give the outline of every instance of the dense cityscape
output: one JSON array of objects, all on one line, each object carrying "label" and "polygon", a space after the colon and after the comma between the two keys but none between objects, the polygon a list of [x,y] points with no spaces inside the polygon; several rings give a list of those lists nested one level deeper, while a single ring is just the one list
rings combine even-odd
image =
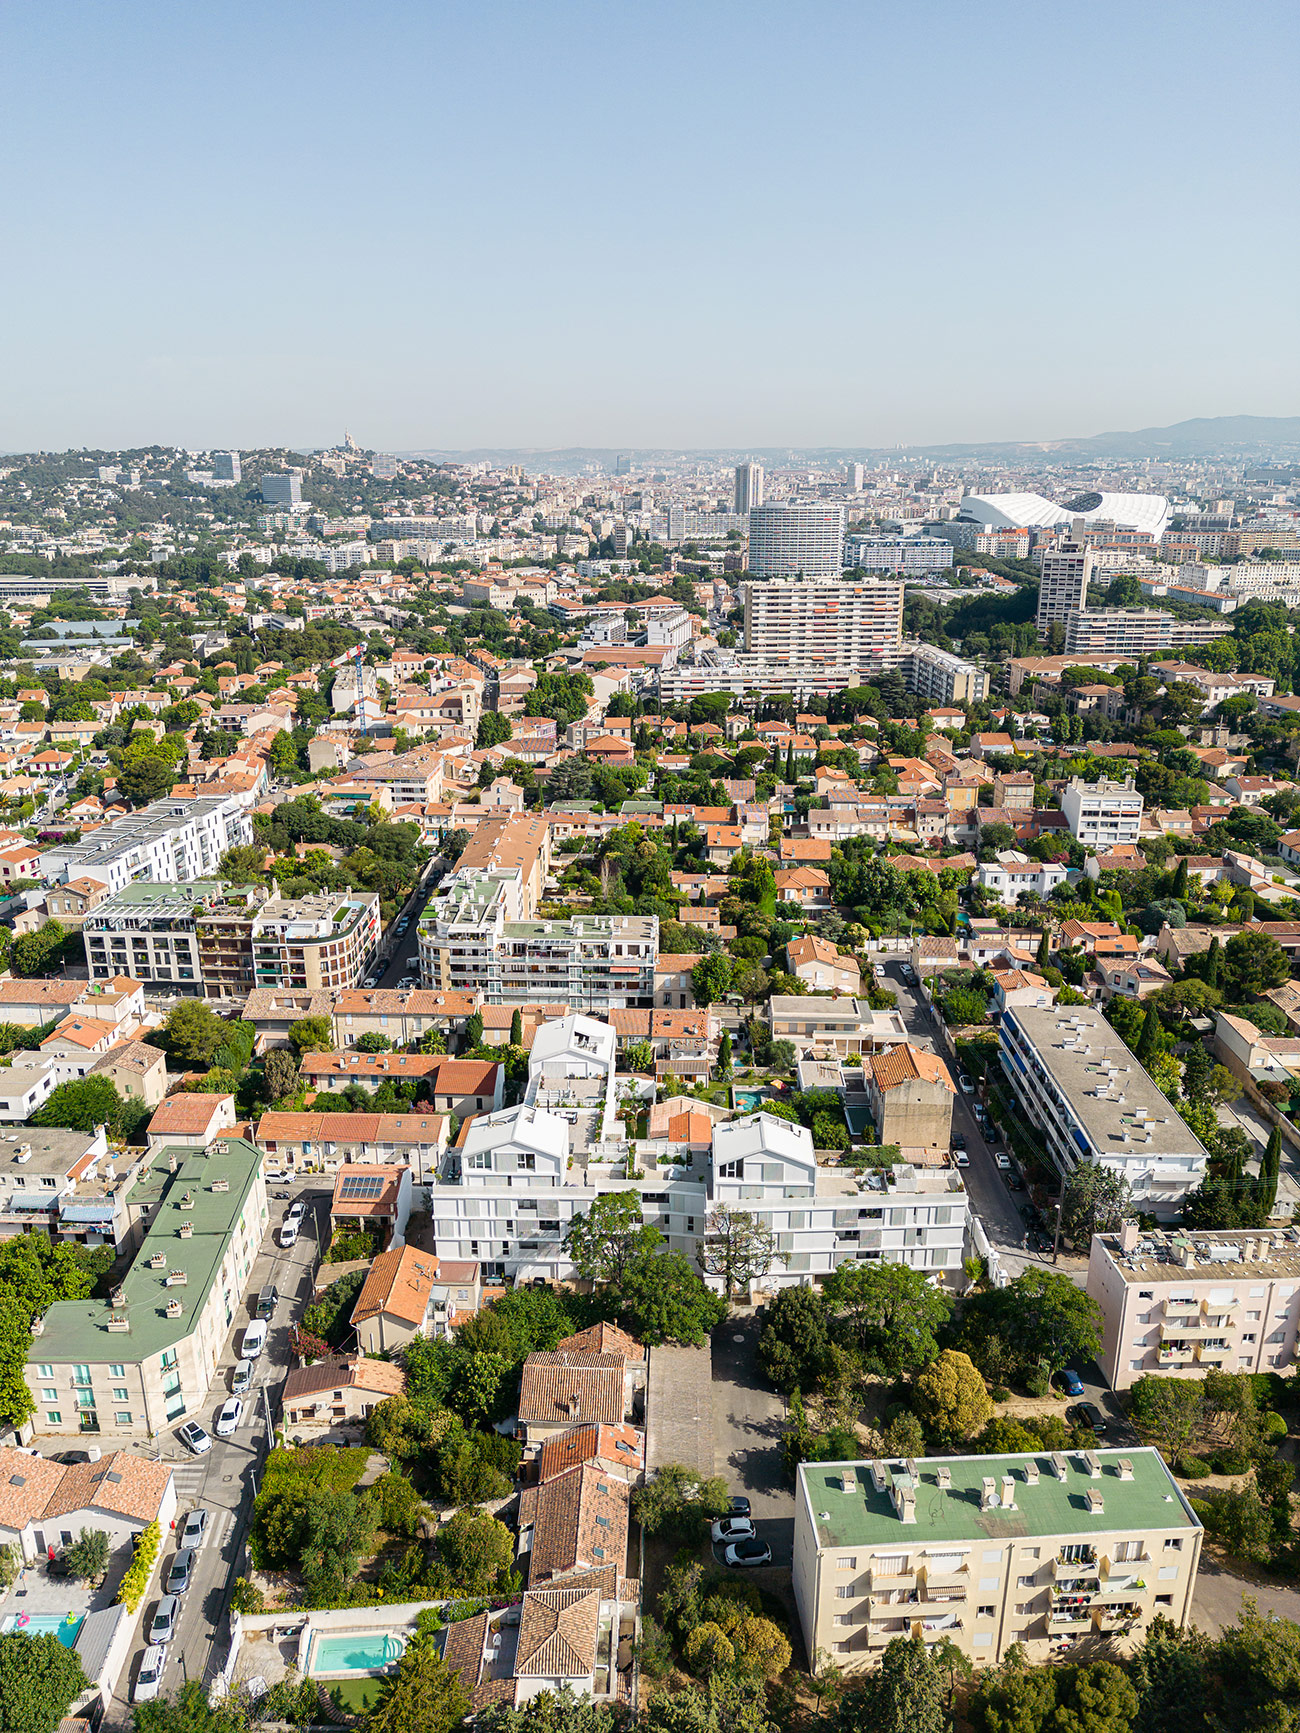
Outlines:
[{"label": "dense cityscape", "polygon": [[1197,1679],[1209,1726],[1237,1725],[1292,1628],[1240,1604],[1296,1570],[1292,1396],[1300,1318],[1300,783],[1295,610],[1300,609],[1300,463],[1231,449],[1174,458],[585,454],[555,463],[378,453],[347,436],[332,449],[12,453],[0,467],[3,1156],[5,1593],[0,1642],[42,1669],[28,1711],[153,1732],[267,1722],[509,1732],[891,1726],[1164,1725],[1171,1667]]}]

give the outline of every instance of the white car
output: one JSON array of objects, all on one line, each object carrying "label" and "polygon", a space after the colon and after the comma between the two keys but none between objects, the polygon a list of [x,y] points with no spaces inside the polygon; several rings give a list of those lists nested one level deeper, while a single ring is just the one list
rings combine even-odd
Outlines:
[{"label": "white car", "polygon": [[873,966],[873,975],[878,980],[884,980],[886,976],[885,966],[878,963]]},{"label": "white car", "polygon": [[286,1221],[281,1227],[279,1234],[279,1244],[282,1249],[288,1249],[295,1245],[299,1234],[298,1224],[294,1222]]},{"label": "white car", "polygon": [[286,1224],[300,1225],[305,1213],[305,1206],[302,1200],[294,1200],[286,1212],[284,1220]]},{"label": "white car", "polygon": [[975,1085],[969,1076],[964,1073],[959,1073],[958,1078],[959,1086],[964,1095],[973,1095],[975,1092]]},{"label": "white car", "polygon": [[153,1643],[146,1648],[141,1660],[132,1700],[137,1703],[155,1699],[158,1695],[166,1657],[166,1650],[161,1644]]},{"label": "white car", "polygon": [[1010,1171],[1012,1167],[1012,1163],[1010,1157],[1005,1153],[1000,1152],[995,1155],[995,1163],[998,1169],[1005,1172]]},{"label": "white car", "polygon": [[246,1327],[243,1338],[242,1357],[250,1361],[256,1360],[265,1348],[267,1336],[267,1327],[264,1320],[257,1319]]},{"label": "white car", "polygon": [[712,1525],[712,1540],[715,1545],[730,1545],[739,1541],[752,1538],[756,1533],[752,1519],[735,1516],[730,1516],[716,1521]]},{"label": "white car", "polygon": [[228,1400],[220,1410],[215,1425],[215,1430],[218,1436],[227,1437],[234,1435],[242,1417],[243,1409],[242,1399],[235,1397]]},{"label": "white car", "polygon": [[253,1371],[252,1363],[242,1358],[236,1364],[233,1370],[231,1380],[231,1392],[236,1395],[241,1395],[247,1392],[251,1386]]},{"label": "white car", "polygon": [[953,1153],[953,1164],[959,1168],[964,1168],[969,1166],[969,1157],[966,1151],[960,1150]]}]

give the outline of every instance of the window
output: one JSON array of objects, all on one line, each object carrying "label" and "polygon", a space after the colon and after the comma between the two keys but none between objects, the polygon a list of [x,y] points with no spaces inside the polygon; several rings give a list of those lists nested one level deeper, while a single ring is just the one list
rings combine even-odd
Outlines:
[{"label": "window", "polygon": [[54,1402],[58,1400],[57,1388],[52,1387],[47,1388],[43,1388],[41,1392],[41,1399],[47,1402]]},{"label": "window", "polygon": [[840,1627],[850,1626],[853,1622],[851,1616],[846,1614],[834,1615],[833,1624]]},{"label": "window", "polygon": [[125,1376],[125,1369],[123,1364],[117,1364],[111,1363],[108,1369],[110,1378],[120,1379]]},{"label": "window", "polygon": [[1152,1290],[1139,1291],[1138,1296],[1139,1300],[1151,1300],[1154,1296]]},{"label": "window", "polygon": [[1017,1576],[1017,1586],[1023,1588],[1034,1586],[1035,1579],[1033,1574]]},{"label": "window", "polygon": [[61,1425],[61,1413],[56,1410],[47,1411],[47,1424],[55,1426]]},{"label": "window", "polygon": [[1139,1559],[1142,1553],[1142,1542],[1135,1540],[1116,1542],[1114,1554],[1116,1561],[1129,1561]]},{"label": "window", "polygon": [[1181,1551],[1183,1543],[1181,1538],[1165,1538],[1164,1545],[1164,1551]]},{"label": "window", "polygon": [[119,1402],[129,1400],[129,1390],[125,1387],[115,1387],[112,1391],[112,1399]]},{"label": "window", "polygon": [[981,1618],[991,1618],[995,1617],[996,1609],[994,1605],[980,1605],[977,1610],[977,1616]]},{"label": "window", "polygon": [[1041,1556],[1039,1547],[1031,1547],[1023,1549],[1023,1557],[1027,1560],[1038,1560]]},{"label": "window", "polygon": [[846,1653],[850,1652],[851,1646],[850,1642],[837,1642],[832,1645],[835,1653]]},{"label": "window", "polygon": [[[857,1570],[857,1555],[841,1556],[837,1561],[838,1568],[842,1570]],[[886,1561],[878,1561],[878,1565],[883,1571]]]},{"label": "window", "polygon": [[50,1364],[39,1364],[37,1367],[37,1376],[42,1379],[53,1379],[55,1375],[53,1366]]},{"label": "window", "polygon": [[91,1373],[89,1365],[79,1365],[73,1367],[73,1383],[78,1384],[91,1384]]},{"label": "window", "polygon": [[856,1592],[853,1585],[841,1585],[837,1587],[836,1594],[837,1598],[841,1598],[846,1599],[854,1597]]},{"label": "window", "polygon": [[1015,1612],[1018,1616],[1031,1616],[1035,1607],[1033,1602],[1016,1603]]},{"label": "window", "polygon": [[130,1426],[132,1423],[132,1414],[128,1411],[119,1411],[115,1413],[115,1424],[121,1426]]},{"label": "window", "polygon": [[1157,1595],[1155,1598],[1155,1604],[1159,1607],[1172,1607],[1173,1599],[1173,1595]]}]

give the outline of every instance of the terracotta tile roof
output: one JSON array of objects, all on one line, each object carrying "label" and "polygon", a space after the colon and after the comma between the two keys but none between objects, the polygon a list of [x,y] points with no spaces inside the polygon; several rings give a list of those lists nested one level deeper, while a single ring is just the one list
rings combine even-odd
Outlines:
[{"label": "terracotta tile roof", "polygon": [[82,1510],[97,1509],[146,1523],[156,1518],[172,1473],[170,1463],[149,1461],[124,1450],[93,1463],[73,1465],[60,1470],[62,1478],[42,1513],[48,1520]]},{"label": "terracotta tile roof", "polygon": [[524,1362],[518,1415],[521,1422],[577,1425],[596,1422],[616,1424],[623,1420],[624,1361],[621,1355],[553,1353],[531,1353]]},{"label": "terracotta tile roof", "polygon": [[672,1142],[686,1144],[712,1144],[713,1122],[708,1115],[700,1112],[690,1111],[670,1118],[667,1128],[667,1139]]},{"label": "terracotta tile roof", "polygon": [[633,1336],[608,1322],[601,1322],[556,1343],[556,1352],[598,1355],[615,1355],[627,1361],[641,1362],[645,1361],[645,1348]]},{"label": "terracotta tile roof", "polygon": [[55,1494],[61,1480],[67,1471],[63,1466],[14,1448],[0,1449],[0,1527],[20,1531],[28,1522],[41,1516]]},{"label": "terracotta tile roof", "polygon": [[955,1095],[954,1085],[944,1062],[937,1056],[913,1047],[908,1043],[900,1043],[887,1051],[871,1057],[872,1074],[879,1089],[886,1091],[915,1080],[942,1083]]},{"label": "terracotta tile roof", "polygon": [[[388,1217],[394,1213],[398,1202],[401,1174],[407,1170],[386,1164],[355,1164],[343,1163],[337,1171],[331,1207],[334,1212],[354,1216]],[[376,1190],[370,1181],[377,1181],[380,1189]]]},{"label": "terracotta tile roof", "polygon": [[630,1487],[593,1462],[584,1462],[536,1488],[529,1570],[530,1585],[581,1567],[612,1565],[621,1570],[625,1561],[630,1500]]},{"label": "terracotta tile roof", "polygon": [[540,1676],[548,1678],[589,1679],[595,1669],[600,1597],[593,1589],[575,1588],[532,1590],[524,1596],[515,1664],[516,1677]]},{"label": "terracotta tile roof", "polygon": [[159,1104],[149,1121],[148,1132],[152,1135],[192,1135],[205,1133],[216,1120],[223,1105],[233,1102],[234,1097],[227,1095],[190,1093],[173,1096]]},{"label": "terracotta tile roof", "polygon": [[644,1462],[641,1436],[632,1426],[582,1426],[546,1441],[538,1460],[539,1484],[543,1484],[583,1462],[603,1462],[638,1471]]},{"label": "terracotta tile roof", "polygon": [[438,1259],[408,1245],[382,1252],[375,1260],[353,1308],[352,1319],[354,1325],[381,1314],[391,1315],[417,1327],[423,1322],[438,1270]]},{"label": "terracotta tile roof", "polygon": [[484,1648],[489,1619],[488,1611],[483,1611],[467,1619],[459,1620],[448,1626],[444,1641],[443,1658],[448,1668],[457,1675],[467,1694],[472,1696],[480,1679],[484,1662]]},{"label": "terracotta tile roof", "polygon": [[341,1356],[327,1359],[290,1371],[284,1387],[283,1398],[285,1403],[335,1388],[355,1388],[376,1393],[384,1397],[400,1395],[405,1388],[405,1375],[397,1365],[360,1356]]}]

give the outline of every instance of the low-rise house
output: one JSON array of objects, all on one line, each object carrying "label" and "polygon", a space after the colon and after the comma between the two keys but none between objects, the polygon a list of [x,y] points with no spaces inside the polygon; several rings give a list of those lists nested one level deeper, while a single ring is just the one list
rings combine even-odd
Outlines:
[{"label": "low-rise house", "polygon": [[818,912],[833,909],[834,903],[828,875],[819,868],[811,866],[798,866],[778,871],[775,875],[775,886],[779,900],[795,904],[807,912]]},{"label": "low-rise house", "polygon": [[405,1166],[356,1165],[342,1164],[337,1171],[331,1207],[331,1226],[335,1232],[353,1232],[365,1230],[377,1235],[383,1246],[400,1243],[409,1217],[411,1205],[411,1171]]},{"label": "low-rise house", "polygon": [[178,1506],[171,1464],[116,1450],[91,1462],[65,1465],[16,1448],[0,1449],[0,1544],[14,1545],[29,1566],[73,1544],[84,1527],[108,1534],[111,1561],[129,1563],[131,1542],[153,1521],[165,1534]]},{"label": "low-rise house", "polygon": [[424,1185],[438,1173],[448,1141],[451,1120],[446,1114],[415,1112],[407,1114],[301,1113],[267,1112],[260,1119],[255,1133],[258,1145],[266,1154],[268,1176],[278,1179],[299,1171],[337,1172],[342,1164],[404,1165],[411,1169],[415,1185]]},{"label": "low-rise house", "polygon": [[785,948],[789,972],[817,993],[839,992],[857,995],[862,987],[860,966],[852,956],[842,954],[838,947],[814,935],[806,935],[790,941]]},{"label": "low-rise house", "polygon": [[609,1474],[601,1464],[586,1460],[533,1487],[526,1487],[521,1491],[519,1513],[519,1561],[526,1569],[530,1589],[578,1571],[610,1565],[621,1573],[626,1563],[630,1489],[625,1479]]},{"label": "low-rise house", "polygon": [[537,1476],[539,1483],[544,1483],[584,1463],[593,1463],[612,1476],[630,1484],[637,1484],[644,1467],[645,1449],[643,1435],[630,1425],[601,1425],[581,1427],[555,1436],[542,1445],[537,1461]]},{"label": "low-rise house", "polygon": [[463,1319],[478,1312],[483,1297],[480,1267],[476,1262],[444,1259],[405,1244],[379,1254],[353,1307],[352,1320],[362,1352],[377,1353],[401,1347],[418,1335],[447,1336]]},{"label": "low-rise house", "polygon": [[625,1397],[625,1361],[622,1355],[559,1352],[535,1353],[528,1355],[522,1373],[518,1421],[525,1442],[543,1441],[585,1425],[619,1425],[631,1417]]},{"label": "low-rise house", "polygon": [[423,1084],[428,1106],[435,1112],[466,1116],[497,1110],[503,1103],[504,1067],[497,1062],[457,1059],[439,1055],[409,1055],[400,1053],[364,1054],[348,1051],[304,1055],[299,1070],[310,1088],[340,1090],[353,1084],[373,1094],[386,1082],[418,1081]]},{"label": "low-rise house", "polygon": [[818,1057],[836,1055],[842,1058],[872,1052],[906,1041],[906,1029],[900,1014],[894,1010],[875,1011],[864,999],[846,996],[842,998],[820,995],[772,995],[768,1008],[773,1041],[791,1041],[799,1055]]},{"label": "low-rise house", "polygon": [[1099,963],[1095,973],[1104,998],[1119,997],[1142,1000],[1171,984],[1173,977],[1154,957],[1134,960]]},{"label": "low-rise house", "polygon": [[1016,850],[997,851],[995,862],[981,864],[976,871],[977,882],[1009,905],[1013,905],[1022,894],[1033,894],[1045,899],[1057,885],[1067,882],[1068,870],[1058,863],[1037,861]]},{"label": "low-rise house", "polygon": [[868,1066],[864,1067],[868,1101],[880,1144],[905,1148],[945,1150],[949,1147],[955,1086],[942,1058],[903,1042],[886,1053],[872,1055]]},{"label": "low-rise house", "polygon": [[232,1095],[194,1092],[176,1095],[162,1102],[151,1117],[147,1130],[147,1144],[150,1155],[166,1147],[206,1148],[225,1132],[232,1131],[235,1125],[235,1101]]},{"label": "low-rise house", "polygon": [[1056,991],[1045,978],[1031,970],[1018,969],[993,972],[994,987],[993,996],[994,1009],[999,1013],[1010,1007],[1052,1005],[1056,1000]]},{"label": "low-rise house", "polygon": [[292,1427],[325,1429],[364,1422],[380,1402],[403,1393],[406,1376],[398,1365],[360,1355],[327,1358],[290,1371],[284,1386],[282,1400],[285,1425]]}]

